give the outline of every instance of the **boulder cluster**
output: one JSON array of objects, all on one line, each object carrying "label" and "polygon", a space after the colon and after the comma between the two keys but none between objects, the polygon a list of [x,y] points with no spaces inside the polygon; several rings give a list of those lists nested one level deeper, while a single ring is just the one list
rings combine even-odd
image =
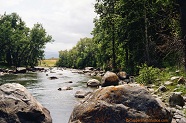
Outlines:
[{"label": "boulder cluster", "polygon": [[[120,72],[117,74],[108,71],[101,77],[101,81],[94,79],[88,81],[86,86],[95,87],[100,87],[93,92],[89,93],[77,92],[76,98],[81,94],[80,98],[84,98],[79,104],[75,106],[68,123],[131,123],[135,122],[146,123],[154,122],[169,123],[180,123],[186,119],[181,118],[179,122],[175,121],[174,116],[175,116],[171,109],[165,105],[160,98],[156,97],[150,92],[155,90],[151,90],[145,86],[136,83],[133,76],[129,76],[126,72]],[[178,94],[174,94],[169,98],[169,102],[171,106],[178,106],[176,105],[184,106],[185,102],[182,97]],[[165,92],[167,87],[162,86],[157,89],[160,91]]]}]

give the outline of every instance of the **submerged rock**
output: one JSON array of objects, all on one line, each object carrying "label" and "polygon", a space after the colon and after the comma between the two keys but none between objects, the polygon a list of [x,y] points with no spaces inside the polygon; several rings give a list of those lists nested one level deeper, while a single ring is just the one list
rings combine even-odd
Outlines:
[{"label": "submerged rock", "polygon": [[61,91],[62,90],[73,90],[73,88],[71,87],[62,87]]},{"label": "submerged rock", "polygon": [[84,98],[89,94],[92,92],[79,91],[78,90],[75,94],[75,97],[78,98]]},{"label": "submerged rock", "polygon": [[52,76],[50,77],[48,77],[48,79],[53,80],[58,79],[58,77]]},{"label": "submerged rock", "polygon": [[120,85],[118,86],[113,86],[102,88],[97,90],[93,93],[87,96],[84,101],[77,105],[74,109],[69,120],[69,123],[74,123],[78,122],[79,123],[125,123],[129,121],[127,120],[144,119],[164,119],[166,123],[168,122],[170,123],[172,119],[172,117],[169,112],[165,107],[162,102],[156,100],[145,88],[140,86],[126,85]]},{"label": "submerged rock", "polygon": [[52,123],[52,118],[51,120],[50,112],[44,107],[29,93],[25,87],[19,84],[14,83],[10,84],[9,83],[0,86],[0,123]]}]

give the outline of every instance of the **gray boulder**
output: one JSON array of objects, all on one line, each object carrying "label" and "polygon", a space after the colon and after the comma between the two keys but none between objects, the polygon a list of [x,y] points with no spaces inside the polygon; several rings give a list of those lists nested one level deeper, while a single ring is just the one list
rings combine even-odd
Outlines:
[{"label": "gray boulder", "polygon": [[92,79],[87,82],[87,86],[94,87],[98,87],[100,85],[100,81],[96,79]]},{"label": "gray boulder", "polygon": [[124,84],[126,85],[112,86],[111,86],[103,88],[97,90],[93,93],[87,96],[84,101],[77,105],[74,109],[69,120],[69,123],[125,123],[129,121],[127,120],[144,119],[166,119],[166,123],[168,122],[170,123],[172,119],[172,116],[171,116],[169,111],[165,108],[162,102],[160,103],[143,87],[130,85]]},{"label": "gray boulder", "polygon": [[115,86],[119,84],[119,79],[117,75],[115,73],[107,71],[103,77],[102,78],[102,87],[104,87],[114,85]]},{"label": "gray boulder", "polygon": [[11,84],[5,84],[0,86],[0,123],[52,123],[52,118],[51,120],[50,112],[44,107],[29,93],[25,87],[19,84],[13,83]]},{"label": "gray boulder", "polygon": [[169,98],[169,105],[174,107],[174,106],[178,105],[183,107],[185,105],[184,98],[180,95],[182,94],[178,93],[175,92],[173,93],[172,94]]}]

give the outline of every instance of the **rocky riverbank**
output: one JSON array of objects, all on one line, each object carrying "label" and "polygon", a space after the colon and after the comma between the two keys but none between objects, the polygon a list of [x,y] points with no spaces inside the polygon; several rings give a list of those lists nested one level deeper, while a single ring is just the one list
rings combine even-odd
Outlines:
[{"label": "rocky riverbank", "polygon": [[[180,76],[174,76],[170,78],[170,81],[166,81],[158,85],[153,84],[145,86],[137,83],[132,75],[130,78],[125,72],[120,72],[116,75],[115,73],[110,72],[106,72],[102,78],[100,84],[103,88],[97,90],[86,97],[80,104],[75,107],[70,119],[68,123],[75,122],[79,122],[81,123],[94,121],[99,122],[106,122],[111,123],[115,122],[120,123],[124,123],[128,120],[135,122],[138,118],[138,120],[143,119],[141,120],[150,119],[158,120],[167,119],[163,122],[176,123],[186,123],[186,98],[185,91],[180,90],[180,87],[186,86],[186,81],[184,77]],[[165,109],[163,112],[168,114],[164,114],[157,116],[154,114],[150,115],[147,111],[143,112],[137,109],[141,106],[150,112],[161,114],[160,109]],[[157,111],[149,111],[155,108],[159,107],[154,105],[157,104],[163,106]],[[150,99],[151,105],[148,108],[147,104]],[[92,75],[93,71],[89,71],[88,75]],[[96,82],[98,84],[100,83],[94,80],[93,84],[94,86]],[[156,100],[155,104],[152,104],[152,100]],[[90,85],[90,80],[86,85]],[[130,113],[130,110],[135,111]],[[83,72],[77,72],[82,74]],[[117,108],[118,104],[120,107]],[[139,91],[141,89],[144,91]],[[148,97],[148,100],[145,98]],[[143,102],[139,101],[143,100]],[[161,117],[166,116],[168,117]],[[134,107],[137,106],[137,108]]]},{"label": "rocky riverbank", "polygon": [[[87,84],[87,87],[95,88],[95,92],[85,92],[80,90],[75,93],[74,98],[80,98],[80,101],[78,105],[74,107],[74,109],[69,120],[69,123],[76,122],[83,123],[94,122],[92,123],[103,122],[113,123],[115,122],[119,123],[143,121],[144,122],[149,122],[157,120],[159,121],[173,123],[184,123],[186,120],[185,115],[186,117],[186,99],[184,91],[180,91],[180,87],[185,86],[185,78],[180,76],[174,76],[170,78],[170,81],[166,81],[159,85],[153,84],[145,86],[137,83],[133,76],[128,76],[126,72],[120,72],[116,74],[112,72],[106,72],[97,70],[91,69],[93,70],[75,70],[71,69],[71,72],[76,72],[82,74],[91,75],[96,76],[91,73],[95,73],[102,79],[91,79],[83,84]],[[12,87],[18,88],[16,84],[8,85],[4,84],[7,86],[2,85],[4,89],[1,89],[1,99],[3,99],[3,102],[1,102],[1,109],[4,113],[6,108],[3,107],[5,101],[9,102],[5,104],[9,104],[13,105],[11,110],[13,110],[11,114],[13,118],[19,117],[16,112],[13,113],[14,110],[19,112],[23,111],[20,108],[22,107],[18,105],[24,103],[25,99],[32,100],[25,97],[25,94],[21,93],[23,91],[17,91],[18,89],[6,89],[9,88],[14,88]],[[56,72],[60,77],[61,74],[57,68],[53,69],[48,69],[46,75],[50,76],[50,72],[52,76]],[[1,121],[5,121],[8,119],[4,116],[10,117],[6,111],[1,117],[6,119]],[[10,96],[3,96],[6,94],[13,94],[9,97],[13,98],[12,102],[10,99],[3,97],[8,97]],[[69,86],[72,89],[62,89],[58,91],[72,91],[73,87]],[[17,99],[16,94],[20,95],[19,98],[23,95],[22,99]],[[37,115],[38,111],[33,112],[28,114]],[[24,101],[17,104],[15,100],[22,100]],[[70,85],[74,83],[73,81],[68,81],[67,84]],[[99,76],[101,72],[104,75]],[[31,111],[30,109],[25,111]],[[54,80],[48,80],[51,81],[56,81]],[[45,111],[45,108],[42,109]]]}]

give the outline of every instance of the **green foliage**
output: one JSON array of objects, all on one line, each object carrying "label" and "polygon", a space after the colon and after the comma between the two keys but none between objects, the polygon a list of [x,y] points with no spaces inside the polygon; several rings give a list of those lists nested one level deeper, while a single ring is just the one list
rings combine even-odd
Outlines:
[{"label": "green foliage", "polygon": [[177,87],[175,91],[178,92],[182,92],[183,96],[184,95],[186,94],[186,86],[185,85],[181,85]]},{"label": "green foliage", "polygon": [[157,68],[153,68],[151,65],[150,67],[145,64],[144,64],[140,67],[138,68],[140,68],[139,72],[139,76],[136,78],[137,82],[142,83],[140,84],[145,84],[145,85],[154,83],[155,81],[156,83],[156,79],[157,79],[160,72],[161,71]]},{"label": "green foliage", "polygon": [[[93,38],[91,39],[82,39],[78,42],[76,46],[69,51],[60,51],[60,59],[57,65],[62,66],[78,68],[83,68],[87,66],[99,67],[108,70],[123,70],[127,71],[127,73],[135,75],[138,74],[138,66],[145,63],[149,66],[155,66],[153,67],[163,68],[177,65],[182,64],[183,60],[182,59],[184,55],[183,49],[183,42],[181,42],[181,35],[180,18],[179,7],[176,1],[170,0],[155,0],[151,1],[147,0],[96,0],[95,5],[95,12],[97,13],[97,17],[94,19],[94,23],[95,27],[92,32]],[[152,83],[154,80],[155,72],[154,68],[143,66],[145,68],[140,72],[145,76],[147,76],[147,80],[141,82],[145,83]],[[151,72],[145,75],[145,71],[149,71]],[[143,75],[140,80],[144,80]],[[168,77],[168,75],[163,75]]]},{"label": "green foliage", "polygon": [[[156,1],[138,0],[139,1],[133,0],[128,1],[126,0],[96,0],[95,7],[95,12],[99,15],[94,21],[95,27],[92,33],[94,37],[93,38],[100,47],[99,48],[102,59],[103,60],[99,63],[107,68],[111,67],[115,69],[123,70],[128,70],[128,73],[135,74],[137,71],[137,66],[144,63],[158,67],[165,67],[168,65],[174,65],[180,62],[183,55],[183,47],[180,41],[179,11],[177,8],[177,4],[173,1],[163,0],[165,1],[155,0]],[[111,66],[106,64],[111,62]]]},{"label": "green foliage", "polygon": [[38,60],[42,59],[44,54],[44,49],[45,44],[52,41],[52,37],[48,35],[47,35],[45,30],[42,26],[41,24],[35,24],[33,28],[31,29],[27,27],[26,26],[25,22],[22,20],[20,16],[15,13],[11,13],[13,14],[7,15],[5,14],[0,16],[0,48],[1,46],[0,53],[0,61],[4,63],[6,63],[10,66],[17,66],[15,67],[22,66],[34,66],[38,64]]},{"label": "green foliage", "polygon": [[74,46],[71,50],[67,51],[68,50],[60,51],[59,54],[59,60],[56,64],[57,66],[66,67],[80,68],[81,69],[87,66],[97,67],[96,60],[97,62],[97,51],[98,53],[97,45],[95,45],[94,41],[90,38],[82,38],[84,39],[80,39],[76,46]]}]

